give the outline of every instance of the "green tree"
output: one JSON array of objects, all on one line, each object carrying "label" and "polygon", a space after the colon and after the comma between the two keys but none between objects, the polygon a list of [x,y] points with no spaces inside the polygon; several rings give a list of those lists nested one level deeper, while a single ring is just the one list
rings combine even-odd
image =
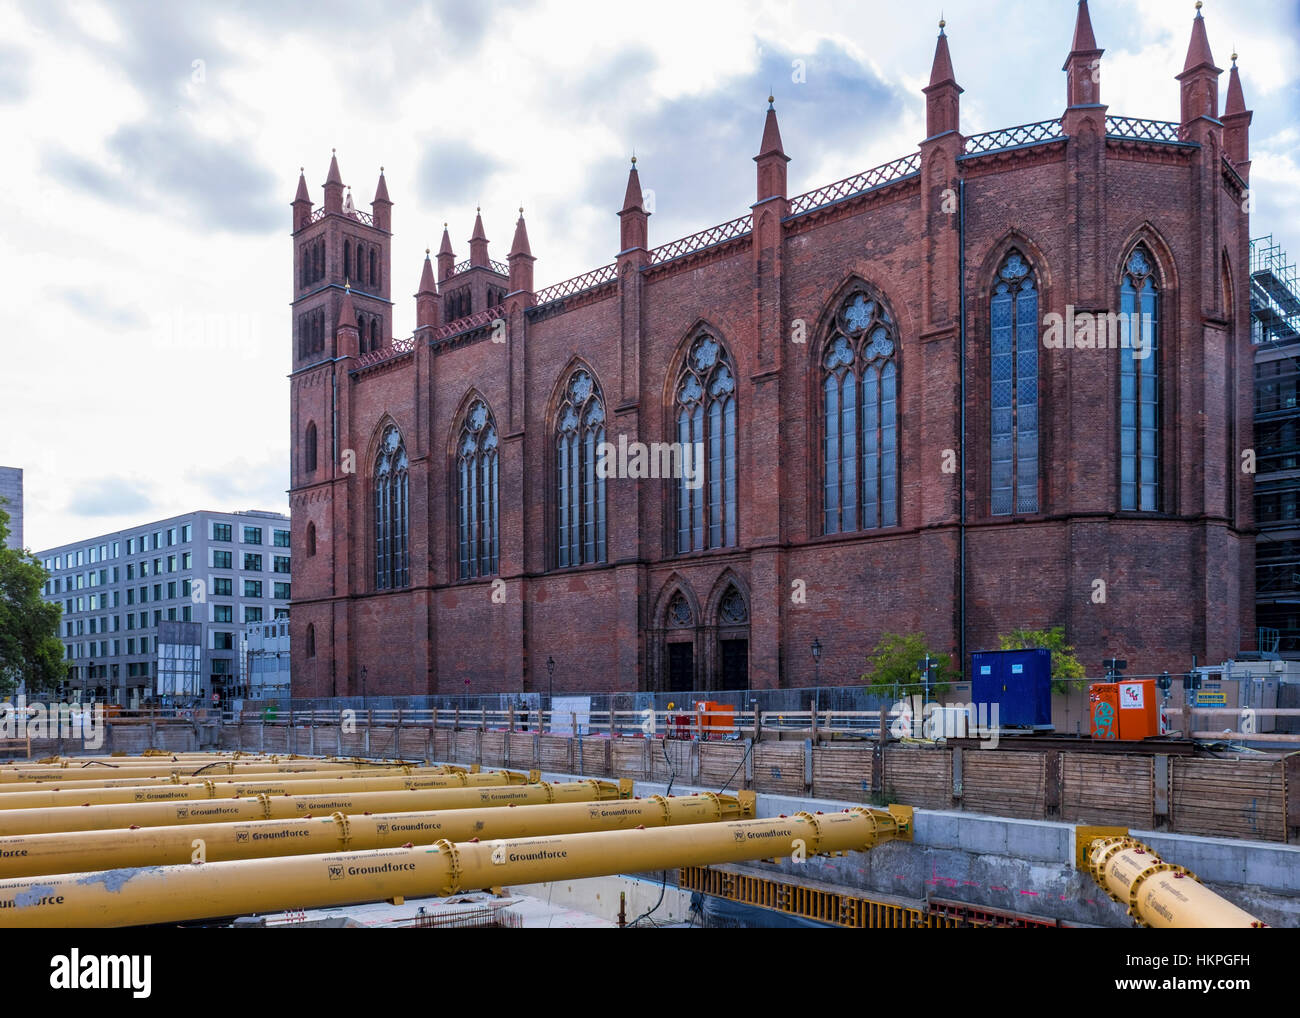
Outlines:
[{"label": "green tree", "polygon": [[885,633],[867,659],[868,671],[861,677],[868,686],[897,686],[900,695],[919,693],[926,688],[922,664],[928,652],[931,661],[932,676],[928,688],[932,694],[939,695],[949,692],[949,684],[959,676],[952,668],[948,655],[931,648],[924,633],[917,632],[908,634]]},{"label": "green tree", "polygon": [[1000,649],[1007,650],[1044,648],[1052,652],[1052,688],[1054,692],[1063,693],[1069,689],[1069,680],[1085,678],[1086,673],[1084,667],[1077,658],[1073,647],[1066,643],[1064,626],[1055,626],[1045,630],[1035,630],[1017,628],[999,638]]},{"label": "green tree", "polygon": [[64,675],[63,646],[57,635],[61,612],[58,605],[44,600],[40,593],[49,576],[38,560],[22,550],[9,549],[5,544],[9,534],[10,515],[0,507],[0,696],[12,694],[20,680],[25,681],[27,693],[36,693],[52,689]]}]

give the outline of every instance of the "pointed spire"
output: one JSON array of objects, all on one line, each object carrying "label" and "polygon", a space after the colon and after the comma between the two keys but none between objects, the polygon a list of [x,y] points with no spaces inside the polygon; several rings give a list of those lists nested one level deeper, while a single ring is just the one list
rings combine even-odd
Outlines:
[{"label": "pointed spire", "polygon": [[1201,1],[1197,0],[1196,5],[1196,15],[1194,19],[1191,38],[1183,71],[1185,73],[1204,65],[1213,68],[1216,72],[1220,70],[1214,66],[1213,58],[1210,49],[1204,19],[1201,13]]},{"label": "pointed spire", "polygon": [[327,177],[324,187],[326,211],[332,213],[341,213],[343,208],[343,195],[344,189],[335,152],[332,148],[331,160]]},{"label": "pointed spire", "polygon": [[636,164],[636,156],[632,155],[623,207],[618,214],[620,219],[620,252],[643,251],[647,248],[648,238],[648,220],[649,214],[644,207],[645,201]]},{"label": "pointed spire", "polygon": [[372,219],[375,227],[386,231],[391,230],[391,209],[392,203],[389,196],[384,173],[384,167],[381,166],[375,194],[372,203]]},{"label": "pointed spire", "polygon": [[385,202],[391,204],[386,184],[384,169],[381,165],[375,196],[372,203]]},{"label": "pointed spire", "polygon": [[509,253],[510,256],[521,255],[531,256],[523,210],[521,205],[511,249]]},{"label": "pointed spire", "polygon": [[774,96],[769,95],[768,100],[769,104],[766,116],[764,130],[760,148],[759,156],[774,154],[784,155],[784,151],[775,109],[774,108]]},{"label": "pointed spire", "polygon": [[1225,115],[1246,112],[1244,97],[1237,65],[1237,53],[1233,52],[1231,59],[1232,60],[1225,109]]},{"label": "pointed spire", "polygon": [[[509,267],[509,292],[514,293],[521,293],[531,294],[533,290],[533,263],[535,259],[531,254],[522,207],[521,205],[511,249],[507,259]],[[530,306],[533,302],[531,297],[526,300]]]},{"label": "pointed spire", "polygon": [[1210,50],[1204,18],[1201,13],[1201,2],[1197,0],[1196,11],[1184,69],[1176,77],[1180,84],[1181,123],[1185,128],[1193,122],[1203,118],[1216,123],[1219,114],[1218,99],[1218,79],[1222,70],[1215,65]]},{"label": "pointed spire", "polygon": [[754,157],[757,167],[757,188],[756,203],[775,197],[785,198],[787,194],[787,165],[790,159],[784,152],[774,105],[774,96],[769,94],[763,134],[759,154]]},{"label": "pointed spire", "polygon": [[1249,128],[1254,114],[1246,108],[1237,63],[1237,54],[1233,52],[1225,111],[1222,120],[1224,127],[1224,151],[1244,180],[1249,180],[1250,159],[1249,154]]},{"label": "pointed spire", "polygon": [[417,296],[424,294],[437,292],[432,263],[431,262],[429,249],[426,248],[426,257],[424,261]]},{"label": "pointed spire", "polygon": [[643,208],[643,195],[636,166],[636,157],[632,156],[622,212]]},{"label": "pointed spire", "polygon": [[455,256],[451,244],[447,223],[445,223],[440,247],[437,254],[438,278],[441,283],[453,274],[455,262]]},{"label": "pointed spire", "polygon": [[292,203],[294,228],[295,232],[309,225],[312,208],[312,203],[305,180],[304,169],[300,166],[300,174],[295,197]]},{"label": "pointed spire", "polygon": [[345,292],[340,307],[337,331],[349,328],[356,330],[357,325],[351,293],[350,284],[345,284]]},{"label": "pointed spire", "polygon": [[1087,0],[1079,0],[1076,16],[1076,24],[1071,49],[1072,53],[1081,53],[1093,51],[1098,48],[1091,23]]},{"label": "pointed spire", "polygon": [[1100,58],[1104,51],[1098,47],[1091,23],[1087,0],[1078,0],[1075,29],[1071,49],[1062,68],[1067,73],[1067,107],[1091,106],[1100,104]]},{"label": "pointed spire", "polygon": [[429,249],[426,247],[426,257],[423,264],[419,287],[416,294],[416,329],[438,325],[441,300],[435,282]]},{"label": "pointed spire", "polygon": [[940,20],[930,82],[923,90],[926,100],[927,138],[933,138],[939,135],[959,131],[959,97],[963,90],[956,82],[945,31],[945,21]]},{"label": "pointed spire", "polygon": [[489,267],[488,244],[482,221],[481,207],[476,210],[476,217],[473,231],[470,241],[470,261],[471,267]]},{"label": "pointed spire", "polygon": [[956,84],[954,72],[950,56],[946,34],[944,30],[946,22],[941,20],[939,24],[940,30],[933,59],[931,76],[929,87],[947,83]]}]

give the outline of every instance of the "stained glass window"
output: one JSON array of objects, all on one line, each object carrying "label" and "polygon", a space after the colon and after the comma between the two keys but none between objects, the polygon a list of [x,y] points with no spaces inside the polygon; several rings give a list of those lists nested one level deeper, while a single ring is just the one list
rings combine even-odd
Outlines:
[{"label": "stained glass window", "polygon": [[823,531],[829,534],[897,525],[897,410],[896,327],[884,304],[862,290],[851,294],[842,304],[822,357],[824,442]]},{"label": "stained glass window", "polygon": [[378,452],[374,475],[375,588],[379,590],[403,587],[409,584],[409,486],[408,459],[400,433],[395,426],[390,425],[384,431]]},{"label": "stained glass window", "polygon": [[556,453],[557,563],[561,567],[606,561],[605,477],[598,476],[597,467],[600,446],[605,440],[605,409],[598,386],[589,372],[579,369],[573,372],[565,389],[565,397],[557,413]]},{"label": "stained glass window", "polygon": [[737,545],[737,480],[736,385],[735,370],[723,345],[705,332],[695,339],[677,383],[675,401],[681,475],[676,481],[677,552],[681,553]]},{"label": "stained glass window", "polygon": [[1128,510],[1155,511],[1159,510],[1159,295],[1154,275],[1154,264],[1146,248],[1138,245],[1128,257],[1121,283],[1120,404],[1120,508]]},{"label": "stained glass window", "polygon": [[990,302],[991,431],[990,462],[991,511],[995,515],[1038,512],[1038,294],[1032,267],[1017,250],[1009,253],[1000,267]]},{"label": "stained glass window", "polygon": [[491,412],[482,400],[475,400],[466,411],[459,435],[456,462],[459,576],[463,579],[491,575],[498,571],[499,552],[498,433]]}]

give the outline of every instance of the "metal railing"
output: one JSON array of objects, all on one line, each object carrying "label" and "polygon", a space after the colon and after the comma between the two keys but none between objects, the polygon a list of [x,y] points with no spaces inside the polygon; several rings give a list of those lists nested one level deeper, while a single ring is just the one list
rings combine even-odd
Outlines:
[{"label": "metal railing", "polygon": [[988,153],[1064,138],[1064,133],[1059,119],[1041,121],[967,136],[964,140],[963,154],[968,155]]},{"label": "metal railing", "polygon": [[490,324],[496,320],[505,316],[505,304],[499,304],[453,321],[442,326],[435,330],[432,337],[434,341],[442,340],[479,327]]},{"label": "metal railing", "polygon": [[612,263],[547,287],[538,292],[536,296],[537,306],[543,305],[588,291],[616,281],[616,264]]},{"label": "metal railing", "polygon": [[[355,219],[365,225],[374,226],[374,219],[372,214],[365,213],[355,208],[350,211],[343,211],[339,214]],[[328,213],[325,205],[311,211],[308,221],[309,225],[321,221]]]},{"label": "metal railing", "polygon": [[396,339],[388,346],[362,354],[357,359],[356,368],[365,368],[414,351],[415,343],[414,336],[402,339]]},{"label": "metal railing", "polygon": [[[489,258],[488,268],[497,274],[509,276],[509,265]],[[468,259],[454,265],[452,275],[458,275],[468,270],[473,267],[472,260]]]},{"label": "metal railing", "polygon": [[790,215],[794,216],[839,201],[850,198],[890,183],[909,177],[920,171],[920,152],[908,155],[797,196],[790,201]]},{"label": "metal railing", "polygon": [[1106,115],[1106,136],[1111,137],[1160,142],[1180,142],[1180,123],[1137,118]]},{"label": "metal railing", "polygon": [[657,265],[743,237],[751,232],[752,214],[746,214],[738,218],[712,227],[653,249],[650,253],[650,265]]}]

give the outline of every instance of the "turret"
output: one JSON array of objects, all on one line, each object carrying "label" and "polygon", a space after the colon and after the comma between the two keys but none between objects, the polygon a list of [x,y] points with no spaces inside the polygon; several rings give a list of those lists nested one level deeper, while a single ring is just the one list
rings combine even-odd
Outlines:
[{"label": "turret", "polygon": [[371,203],[374,226],[386,231],[391,231],[391,211],[392,203],[389,198],[384,173],[384,169],[381,165],[380,173],[374,198]]},{"label": "turret", "polygon": [[338,321],[336,327],[336,357],[357,357],[360,347],[360,339],[350,287],[345,285],[344,294],[340,306]]},{"label": "turret", "polygon": [[1104,51],[1097,46],[1090,19],[1087,0],[1079,0],[1076,16],[1076,24],[1071,49],[1062,68],[1067,73],[1067,107],[1073,107],[1100,104],[1100,58]]},{"label": "turret", "polygon": [[1246,108],[1237,65],[1237,54],[1233,52],[1225,112],[1223,117],[1225,153],[1232,162],[1243,179],[1247,179],[1250,165],[1249,152],[1249,128],[1254,114]]},{"label": "turret", "polygon": [[1204,20],[1201,14],[1201,1],[1197,0],[1195,16],[1184,69],[1176,78],[1181,84],[1181,121],[1185,135],[1188,125],[1201,118],[1206,118],[1217,123],[1218,109],[1218,78],[1222,70],[1215,66],[1209,45]]},{"label": "turret", "polygon": [[635,249],[645,249],[648,244],[648,214],[643,207],[643,195],[636,166],[636,157],[632,156],[623,206],[619,213],[620,223],[620,251],[625,252]]},{"label": "turret", "polygon": [[784,152],[774,105],[774,96],[769,95],[764,130],[759,152],[754,158],[757,165],[757,203],[772,197],[787,197],[787,165],[790,159]]},{"label": "turret", "polygon": [[416,329],[439,325],[441,298],[437,290],[429,250],[426,248],[426,257],[424,261],[418,290],[415,295],[416,299]]},{"label": "turret", "polygon": [[946,23],[941,20],[939,24],[940,29],[933,60],[930,84],[923,90],[926,98],[927,137],[932,138],[944,133],[959,131],[959,96],[964,90],[956,83],[944,28]]},{"label": "turret", "polygon": [[335,152],[333,148],[327,179],[324,186],[324,207],[328,213],[341,213],[343,208],[344,186],[342,182]]},{"label": "turret", "polygon": [[444,222],[444,230],[439,250],[437,254],[437,271],[439,283],[446,280],[453,274],[455,263],[455,257],[449,237],[448,224]]},{"label": "turret", "polygon": [[507,259],[509,267],[509,288],[511,293],[522,293],[531,298],[533,291],[533,264],[535,259],[531,254],[522,207],[521,205],[511,249]]},{"label": "turret", "polygon": [[305,180],[304,169],[300,166],[300,175],[294,201],[292,202],[294,231],[298,231],[309,224],[312,210],[312,203]]},{"label": "turret", "polygon": [[489,267],[488,244],[481,217],[481,207],[476,212],[476,217],[473,231],[470,241],[470,267]]}]

